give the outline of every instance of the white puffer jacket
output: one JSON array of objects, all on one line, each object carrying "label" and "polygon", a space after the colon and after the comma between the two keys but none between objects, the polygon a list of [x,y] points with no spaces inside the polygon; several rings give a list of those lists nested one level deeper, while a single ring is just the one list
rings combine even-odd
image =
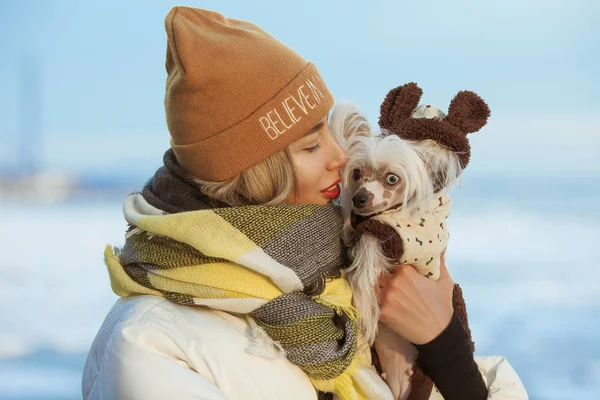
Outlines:
[{"label": "white puffer jacket", "polygon": [[[159,297],[149,296],[138,296],[117,301],[109,313],[92,345],[84,370],[82,384],[83,398],[89,400],[177,399],[181,400],[204,399],[256,400],[275,399],[316,399],[316,393],[310,381],[300,368],[288,361],[271,341],[256,330],[252,320],[218,311],[178,305]],[[489,400],[520,400],[529,398],[519,378],[504,357],[475,357],[489,390]],[[433,389],[430,400],[442,400],[441,396]]]}]

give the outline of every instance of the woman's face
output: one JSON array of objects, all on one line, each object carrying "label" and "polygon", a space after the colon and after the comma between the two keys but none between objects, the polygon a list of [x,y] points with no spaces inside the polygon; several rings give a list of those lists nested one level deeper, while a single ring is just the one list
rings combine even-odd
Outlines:
[{"label": "woman's face", "polygon": [[288,147],[296,167],[297,186],[287,202],[291,204],[325,204],[339,196],[340,190],[341,169],[347,163],[347,155],[335,140],[328,126],[327,117],[325,117],[302,138],[293,143]]}]

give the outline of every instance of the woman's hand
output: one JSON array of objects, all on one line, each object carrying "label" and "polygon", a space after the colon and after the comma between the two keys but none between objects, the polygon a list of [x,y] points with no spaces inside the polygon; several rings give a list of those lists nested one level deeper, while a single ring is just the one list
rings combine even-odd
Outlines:
[{"label": "woman's hand", "polygon": [[378,282],[378,296],[380,307],[380,320],[399,335],[413,343],[419,345],[427,343],[433,340],[449,325],[453,315],[452,298],[454,283],[447,269],[442,254],[439,281],[434,281],[419,274],[412,265],[404,265],[396,267],[391,273],[380,275]]}]

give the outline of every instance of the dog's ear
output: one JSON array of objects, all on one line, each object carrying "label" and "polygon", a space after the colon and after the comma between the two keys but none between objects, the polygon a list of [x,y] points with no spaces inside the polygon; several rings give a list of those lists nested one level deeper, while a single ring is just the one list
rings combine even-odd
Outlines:
[{"label": "dog's ear", "polygon": [[484,100],[475,93],[471,91],[460,91],[450,103],[448,115],[445,121],[457,127],[466,134],[479,131],[487,122],[490,115],[490,109]]},{"label": "dog's ear", "polygon": [[348,101],[344,101],[335,105],[334,107],[329,121],[331,130],[336,140],[341,143],[346,141],[355,136],[364,136],[369,137],[373,135],[372,129],[367,120],[365,115],[361,111],[356,104]]},{"label": "dog's ear", "polygon": [[412,113],[418,105],[422,95],[422,89],[418,87],[416,83],[412,82],[399,87],[392,89],[387,95],[380,108],[380,115],[379,124],[382,129],[393,130],[395,122],[410,118]]}]

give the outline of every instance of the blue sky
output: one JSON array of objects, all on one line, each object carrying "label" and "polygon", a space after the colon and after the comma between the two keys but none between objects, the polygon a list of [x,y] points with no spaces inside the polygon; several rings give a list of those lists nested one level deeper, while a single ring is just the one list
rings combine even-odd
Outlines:
[{"label": "blue sky", "polygon": [[[189,1],[185,4],[212,9],[231,17],[255,22],[317,65],[336,98],[356,101],[372,120],[376,121],[379,105],[390,88],[415,80],[424,90],[423,101],[445,108],[459,89],[476,90],[490,105],[493,115],[487,127],[473,136],[472,173],[553,175],[558,174],[600,174],[600,46],[600,3],[592,0],[497,0],[409,1],[334,1],[295,2],[269,1]],[[19,161],[17,150],[19,123],[19,71],[25,59],[38,66],[41,83],[41,124],[44,135],[38,144],[44,167],[73,173],[111,171],[145,175],[159,166],[163,151],[169,146],[163,108],[165,40],[164,17],[176,1],[66,1],[3,0],[0,7],[0,165],[16,165]]]}]

